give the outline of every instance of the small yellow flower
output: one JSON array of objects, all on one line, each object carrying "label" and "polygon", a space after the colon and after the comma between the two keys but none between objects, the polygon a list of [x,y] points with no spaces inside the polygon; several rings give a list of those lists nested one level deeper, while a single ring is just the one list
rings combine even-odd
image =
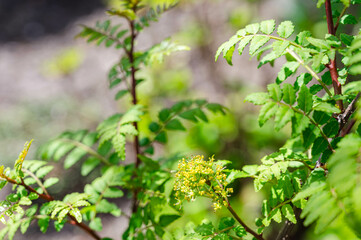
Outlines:
[{"label": "small yellow flower", "polygon": [[234,191],[232,188],[225,188],[228,184],[225,180],[227,179],[227,175],[223,172],[224,168],[220,164],[216,164],[212,156],[208,161],[204,160],[204,156],[198,155],[188,159],[183,159],[178,162],[178,171],[175,175],[176,181],[173,189],[176,191],[175,196],[178,204],[185,200],[190,201],[194,201],[197,196],[202,196],[211,198],[213,202],[213,207],[215,211],[219,209],[223,206],[227,206],[227,196]]}]

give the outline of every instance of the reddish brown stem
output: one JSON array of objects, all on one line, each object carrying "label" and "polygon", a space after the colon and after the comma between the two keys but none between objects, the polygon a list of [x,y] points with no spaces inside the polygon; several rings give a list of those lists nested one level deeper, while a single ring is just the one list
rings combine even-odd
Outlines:
[{"label": "reddish brown stem", "polygon": [[[131,48],[129,52],[129,58],[131,65],[131,89],[132,101],[133,105],[136,105],[138,101],[137,102],[136,85],[136,79],[135,75],[136,71],[134,55],[134,45],[136,36],[135,32],[134,21],[130,21],[131,35]],[[139,142],[139,141],[137,134],[134,138],[134,145],[136,156],[136,161],[135,163],[137,169],[141,161],[139,160],[138,154],[140,153]],[[137,122],[133,122],[134,126],[138,131],[138,127]]]},{"label": "reddish brown stem", "polygon": [[[330,60],[330,62],[327,66],[330,72],[333,86],[335,95],[342,95],[342,88],[340,83],[338,80],[338,73],[337,69],[336,56],[335,58]],[[326,0],[325,3],[325,7],[327,22],[328,30],[329,34],[334,35],[335,35],[335,29],[333,21],[332,12],[332,8],[330,0]],[[342,100],[337,100],[337,104],[340,110],[343,111],[343,104]]]},{"label": "reddish brown stem", "polygon": [[328,30],[329,34],[334,35],[335,35],[335,30],[333,20],[332,13],[332,9],[330,0],[326,0],[325,2],[325,6],[327,22]]},{"label": "reddish brown stem", "polygon": [[[330,60],[330,62],[327,66],[330,72],[331,77],[334,90],[335,95],[342,95],[342,87],[339,81],[338,80],[338,74],[336,61],[336,57],[332,60]],[[342,113],[343,111],[343,104],[342,100],[337,100],[336,102]]]},{"label": "reddish brown stem", "polygon": [[242,226],[246,231],[247,232],[254,236],[256,239],[260,240],[264,240],[263,236],[259,234],[258,234],[255,232],[245,224],[242,220],[234,210],[229,203],[227,208],[233,216]]},{"label": "reddish brown stem", "polygon": [[70,224],[75,225],[79,227],[84,231],[90,235],[95,239],[97,240],[101,240],[101,237],[97,235],[97,233],[93,231],[90,227],[83,223],[79,223],[75,218],[76,217],[74,217],[69,214],[68,213],[68,217],[72,218],[71,219],[71,221],[69,221]]},{"label": "reddish brown stem", "polygon": [[[138,103],[137,99],[136,88],[136,79],[135,74],[137,70],[135,65],[134,50],[136,35],[135,29],[134,22],[133,20],[129,20],[129,23],[131,34],[130,50],[128,51],[127,52],[131,66],[131,88],[132,102],[134,106]],[[140,153],[139,139],[137,135],[134,138],[134,149],[136,156],[135,163],[135,167],[137,170],[141,162],[138,156]],[[136,212],[138,207],[138,201],[137,196],[139,191],[140,190],[136,189],[134,191],[133,200],[132,213]],[[138,126],[137,122],[132,123],[137,131],[138,131]],[[137,177],[135,172],[135,175],[132,177]],[[135,12],[135,7],[134,10]]]},{"label": "reddish brown stem", "polygon": [[[11,178],[4,176],[6,180],[7,181],[12,184],[19,185],[24,187],[30,192],[36,193],[39,197],[40,198],[49,202],[55,200],[51,195],[47,194],[42,194],[38,193],[35,189],[28,185],[24,183],[23,179],[22,178],[20,183]],[[66,215],[72,220],[68,222],[72,225],[74,225],[80,228],[88,234],[92,236],[93,238],[97,240],[101,240],[101,238],[98,234],[85,224],[83,223],[79,223],[74,217],[69,214]]]}]

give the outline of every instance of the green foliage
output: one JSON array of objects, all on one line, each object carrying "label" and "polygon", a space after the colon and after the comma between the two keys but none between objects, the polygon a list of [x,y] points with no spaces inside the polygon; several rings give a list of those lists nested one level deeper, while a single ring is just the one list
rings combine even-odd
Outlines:
[{"label": "green foliage", "polygon": [[80,37],[87,38],[88,43],[89,42],[96,42],[97,45],[104,43],[106,47],[111,47],[109,46],[115,45],[116,48],[120,48],[126,44],[120,40],[124,37],[123,36],[129,31],[127,30],[117,30],[122,26],[120,25],[116,25],[112,26],[110,20],[107,20],[103,22],[97,22],[94,28],[85,26],[83,26],[83,31],[77,36]]},{"label": "green foliage", "polygon": [[[172,42],[169,38],[142,51],[138,51],[136,40],[139,34],[164,12],[174,7],[175,0],[121,0],[119,6],[111,9],[107,13],[128,22],[126,26],[114,24],[109,20],[96,23],[95,27],[84,26],[79,36],[97,44],[123,50],[120,59],[111,68],[108,75],[109,88],[118,88],[115,98],[122,101],[123,96],[129,95],[131,103],[127,110],[113,115],[101,122],[95,130],[67,131],[40,148],[39,154],[43,160],[24,160],[32,142],[26,143],[13,168],[0,166],[0,190],[11,184],[13,188],[0,203],[0,221],[5,225],[0,232],[0,239],[13,239],[18,229],[23,235],[35,220],[41,232],[45,233],[52,222],[59,232],[67,222],[78,227],[96,239],[101,239],[98,232],[103,230],[103,217],[109,215],[114,217],[127,216],[130,221],[121,239],[252,239],[263,240],[268,238],[266,228],[272,228],[272,221],[279,223],[286,220],[297,225],[299,217],[304,218],[305,227],[315,223],[315,234],[323,233],[337,219],[343,218],[348,227],[356,236],[360,237],[361,211],[359,170],[361,141],[360,124],[355,132],[352,125],[360,123],[359,113],[355,113],[361,85],[357,81],[349,83],[348,74],[357,75],[361,73],[361,38],[343,33],[316,38],[308,31],[295,33],[296,26],[290,21],[284,21],[277,25],[273,19],[247,25],[219,47],[215,60],[222,54],[230,66],[235,50],[241,55],[247,46],[250,55],[257,58],[260,67],[269,63],[272,67],[275,60],[281,58],[285,61],[280,69],[274,82],[267,85],[267,91],[249,94],[244,100],[261,106],[258,121],[260,128],[273,118],[274,130],[290,133],[290,137],[279,150],[262,158],[258,164],[244,165],[241,170],[233,169],[232,161],[222,160],[214,161],[213,157],[206,160],[200,155],[182,159],[174,171],[174,157],[155,153],[155,145],[167,144],[169,135],[176,131],[186,132],[189,124],[208,123],[209,114],[226,114],[228,109],[219,104],[200,99],[177,101],[155,113],[149,110],[145,100],[142,106],[138,103],[137,86],[148,79],[139,78],[138,70],[163,62],[165,57],[177,51],[190,50],[185,46]],[[260,216],[255,221],[257,229],[253,230],[232,207],[230,199],[235,182],[245,178],[252,178],[255,192],[264,192]],[[174,224],[184,213],[177,205],[205,197],[211,199],[214,210],[227,209],[230,215],[213,222],[206,220],[197,225],[190,222],[184,227]],[[80,167],[80,174],[85,177],[84,193],[73,192],[58,200],[49,193],[60,179],[50,174],[54,167],[49,160],[64,161],[64,169]],[[339,25],[357,24],[357,18],[345,11],[361,1],[334,0],[330,7],[340,4],[343,8],[342,12],[327,10],[335,18],[335,31]],[[124,197],[131,197],[133,205],[131,213],[120,208],[116,200]],[[130,144],[134,154],[126,155],[126,150]],[[337,68],[336,57],[341,59],[342,67]],[[321,7],[326,1],[318,0],[316,6]]]},{"label": "green foliage", "polygon": [[[278,131],[290,123],[292,131],[291,137],[280,151],[263,158],[260,165],[245,166],[238,176],[253,178],[256,192],[266,187],[268,198],[263,201],[262,218],[256,221],[259,233],[273,221],[281,222],[283,217],[291,222],[296,223],[295,207],[302,210],[301,217],[305,219],[305,227],[316,221],[315,233],[320,233],[329,227],[334,220],[341,216],[352,220],[348,221],[355,234],[359,236],[359,231],[354,227],[361,221],[353,214],[348,214],[355,211],[356,204],[354,197],[358,190],[357,185],[360,177],[357,171],[358,154],[360,148],[359,135],[353,134],[343,137],[341,129],[346,125],[355,107],[353,101],[355,94],[360,91],[359,82],[346,83],[348,72],[355,75],[360,74],[359,67],[360,58],[358,38],[342,33],[338,36],[326,34],[325,39],[314,39],[309,32],[300,32],[296,37],[295,41],[289,40],[294,31],[294,25],[289,21],[282,22],[277,28],[273,19],[256,24],[251,24],[240,30],[226,42],[220,46],[216,54],[216,61],[221,53],[230,65],[232,65],[232,56],[237,44],[240,55],[249,44],[249,54],[260,61],[259,67],[276,59],[285,56],[287,61],[282,67],[275,81],[267,86],[268,93],[255,93],[246,97],[246,101],[262,106],[258,120],[261,127],[274,116],[275,122],[275,130]],[[338,70],[339,79],[335,79],[330,64],[338,53],[346,67]],[[337,24],[356,24],[358,20],[354,16],[346,14],[335,13],[339,19]],[[344,87],[343,96],[335,95],[329,90],[329,86],[338,80]],[[284,83],[290,76],[298,74],[297,69],[301,64],[307,72],[297,75],[294,84]],[[346,9],[350,7],[350,1],[341,1]],[[320,79],[317,74],[323,71],[325,67],[329,68]],[[343,109],[339,101],[349,105],[348,109]],[[308,85],[313,78],[320,84]],[[320,1],[316,4],[320,7],[325,1]],[[327,95],[322,95],[322,88]],[[272,33],[277,29],[277,35]],[[353,0],[351,4],[357,4]]]},{"label": "green foliage", "polygon": [[164,60],[164,56],[168,56],[174,52],[179,51],[191,50],[190,49],[190,48],[186,46],[177,44],[173,42],[171,42],[169,38],[158,44],[156,45],[151,48],[148,53],[148,57],[146,61],[147,64],[162,63]]},{"label": "green foliage", "polygon": [[99,134],[99,142],[100,146],[109,140],[111,142],[116,152],[121,160],[125,160],[125,153],[126,135],[134,136],[138,135],[138,131],[132,123],[140,121],[140,117],[143,113],[141,110],[142,106],[136,105],[130,109],[119,118],[119,115],[115,115],[104,121],[98,126],[97,130]]}]

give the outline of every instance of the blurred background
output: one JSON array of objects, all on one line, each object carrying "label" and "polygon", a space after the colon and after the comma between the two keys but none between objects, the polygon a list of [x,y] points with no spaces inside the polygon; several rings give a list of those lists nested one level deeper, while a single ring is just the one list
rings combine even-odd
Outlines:
[{"label": "blurred background", "polygon": [[[239,29],[250,23],[274,18],[278,23],[283,20],[292,20],[297,27],[296,31],[309,30],[316,37],[323,37],[327,31],[326,21],[323,17],[323,9],[317,9],[313,0],[188,0],[166,13],[139,36],[138,44],[142,50],[169,37],[181,44],[190,46],[192,51],[177,53],[166,59],[165,63],[146,69],[141,73],[146,80],[139,88],[139,97],[142,102],[150,105],[154,111],[169,105],[175,100],[201,98],[222,104],[231,110],[227,115],[212,115],[209,124],[188,125],[190,132],[170,134],[170,142],[163,151],[170,155],[180,152],[188,154],[201,153],[207,156],[215,154],[216,159],[230,159],[235,168],[258,162],[260,158],[282,146],[290,132],[286,129],[275,134],[272,122],[259,129],[257,120],[258,108],[243,102],[248,93],[264,90],[266,85],[275,79],[282,61],[276,62],[274,69],[268,65],[257,70],[258,62],[246,56],[234,56],[234,67],[229,66],[223,58],[214,63],[214,56],[218,47]],[[126,105],[114,100],[115,90],[108,90],[107,73],[119,58],[121,52],[110,48],[96,47],[74,37],[81,29],[80,24],[93,26],[97,20],[108,19],[104,11],[117,1],[93,0],[0,0],[0,164],[12,165],[26,140],[35,139],[28,158],[36,158],[36,149],[65,130],[95,129],[98,123],[114,113],[124,111]],[[251,182],[245,181],[233,199],[237,209],[250,222],[257,217],[263,196],[255,194]],[[212,209],[201,199],[195,203],[185,205],[186,216],[176,223],[182,224],[191,221],[198,223],[204,218],[216,219]],[[35,226],[25,236],[18,234],[15,239],[88,239],[79,230],[71,227],[65,228],[60,235],[49,229],[51,235],[43,236]],[[312,237],[312,229],[306,231],[297,239],[354,239],[351,233],[340,222],[320,237]],[[125,219],[108,218],[101,236],[119,236],[126,227]],[[84,185],[81,181],[74,184],[71,178],[64,177],[63,192],[53,189],[60,197],[68,189],[77,189],[81,192]],[[76,176],[76,171],[61,172],[60,167],[57,173]],[[359,26],[345,30],[349,32],[357,31]],[[221,211],[216,214],[222,216],[227,214]],[[122,205],[127,206],[126,200]]]}]

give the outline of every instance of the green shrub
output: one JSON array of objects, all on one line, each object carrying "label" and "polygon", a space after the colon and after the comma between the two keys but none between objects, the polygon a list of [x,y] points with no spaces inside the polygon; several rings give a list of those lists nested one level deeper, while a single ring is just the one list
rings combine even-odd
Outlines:
[{"label": "green shrub", "polygon": [[[195,123],[208,122],[208,113],[226,114],[228,109],[216,103],[209,103],[202,99],[183,100],[159,111],[157,118],[151,120],[147,130],[139,129],[138,124],[143,120],[149,106],[140,105],[137,96],[137,87],[144,80],[137,77],[139,70],[156,62],[164,62],[164,57],[176,51],[189,50],[186,46],[180,45],[168,39],[144,51],[137,51],[136,40],[142,30],[158,19],[159,15],[175,6],[175,1],[123,0],[119,8],[109,10],[108,14],[122,18],[128,25],[115,25],[109,20],[98,22],[94,27],[84,26],[78,37],[84,38],[89,42],[112,47],[121,52],[121,58],[111,69],[108,76],[110,88],[119,88],[114,99],[118,100],[126,95],[130,96],[131,105],[126,112],[116,114],[101,122],[95,131],[82,130],[64,133],[39,149],[43,160],[25,160],[31,142],[26,144],[13,168],[0,167],[0,189],[9,184],[13,185],[13,190],[0,204],[0,220],[6,225],[0,232],[0,239],[13,239],[18,228],[24,235],[32,221],[37,221],[41,231],[45,234],[51,221],[58,232],[67,223],[77,226],[95,239],[103,239],[98,232],[102,230],[102,219],[107,213],[116,217],[128,216],[129,223],[122,239],[271,239],[273,235],[266,231],[273,221],[280,223],[285,221],[284,228],[278,231],[277,239],[292,239],[290,229],[294,224],[315,225],[315,234],[323,233],[335,220],[342,218],[355,236],[361,237],[360,166],[361,128],[357,126],[361,117],[356,110],[361,88],[360,82],[349,80],[349,75],[361,74],[361,37],[337,32],[339,25],[357,24],[357,18],[347,13],[348,9],[361,2],[357,0],[318,0],[317,7],[325,6],[329,33],[322,39],[314,38],[307,30],[295,34],[293,22],[285,21],[277,25],[274,19],[251,24],[240,30],[219,48],[216,54],[216,61],[221,54],[231,66],[235,48],[241,55],[248,45],[249,54],[259,60],[259,67],[283,57],[285,61],[274,82],[267,86],[268,91],[250,94],[245,100],[256,105],[262,105],[258,119],[260,127],[274,117],[274,128],[276,132],[287,126],[291,129],[290,137],[279,150],[262,158],[259,165],[245,165],[241,170],[231,169],[231,162],[226,160],[215,160],[213,156],[207,160],[199,155],[179,160],[178,169],[173,171],[174,158],[170,156],[154,157],[154,144],[167,144],[167,136],[173,131],[186,131],[185,122]],[[255,227],[248,225],[232,206],[230,199],[233,192],[232,182],[251,177],[256,192],[263,190],[268,194],[262,204],[260,217],[255,220]],[[81,176],[96,176],[91,182],[85,185],[82,193],[73,192],[65,196],[63,200],[55,199],[48,189],[59,182],[59,178],[46,176],[54,169],[49,160],[58,161],[64,159],[65,170],[79,163]],[[215,211],[222,208],[228,209],[230,216],[220,219],[217,226],[206,219],[199,226],[192,223],[174,228],[167,227],[183,215],[182,202],[194,200],[199,197],[211,198]],[[111,200],[122,198],[129,196],[133,203],[130,216]],[[126,160],[126,144],[127,140],[135,154],[133,159]],[[342,7],[340,12],[331,9]]]}]

